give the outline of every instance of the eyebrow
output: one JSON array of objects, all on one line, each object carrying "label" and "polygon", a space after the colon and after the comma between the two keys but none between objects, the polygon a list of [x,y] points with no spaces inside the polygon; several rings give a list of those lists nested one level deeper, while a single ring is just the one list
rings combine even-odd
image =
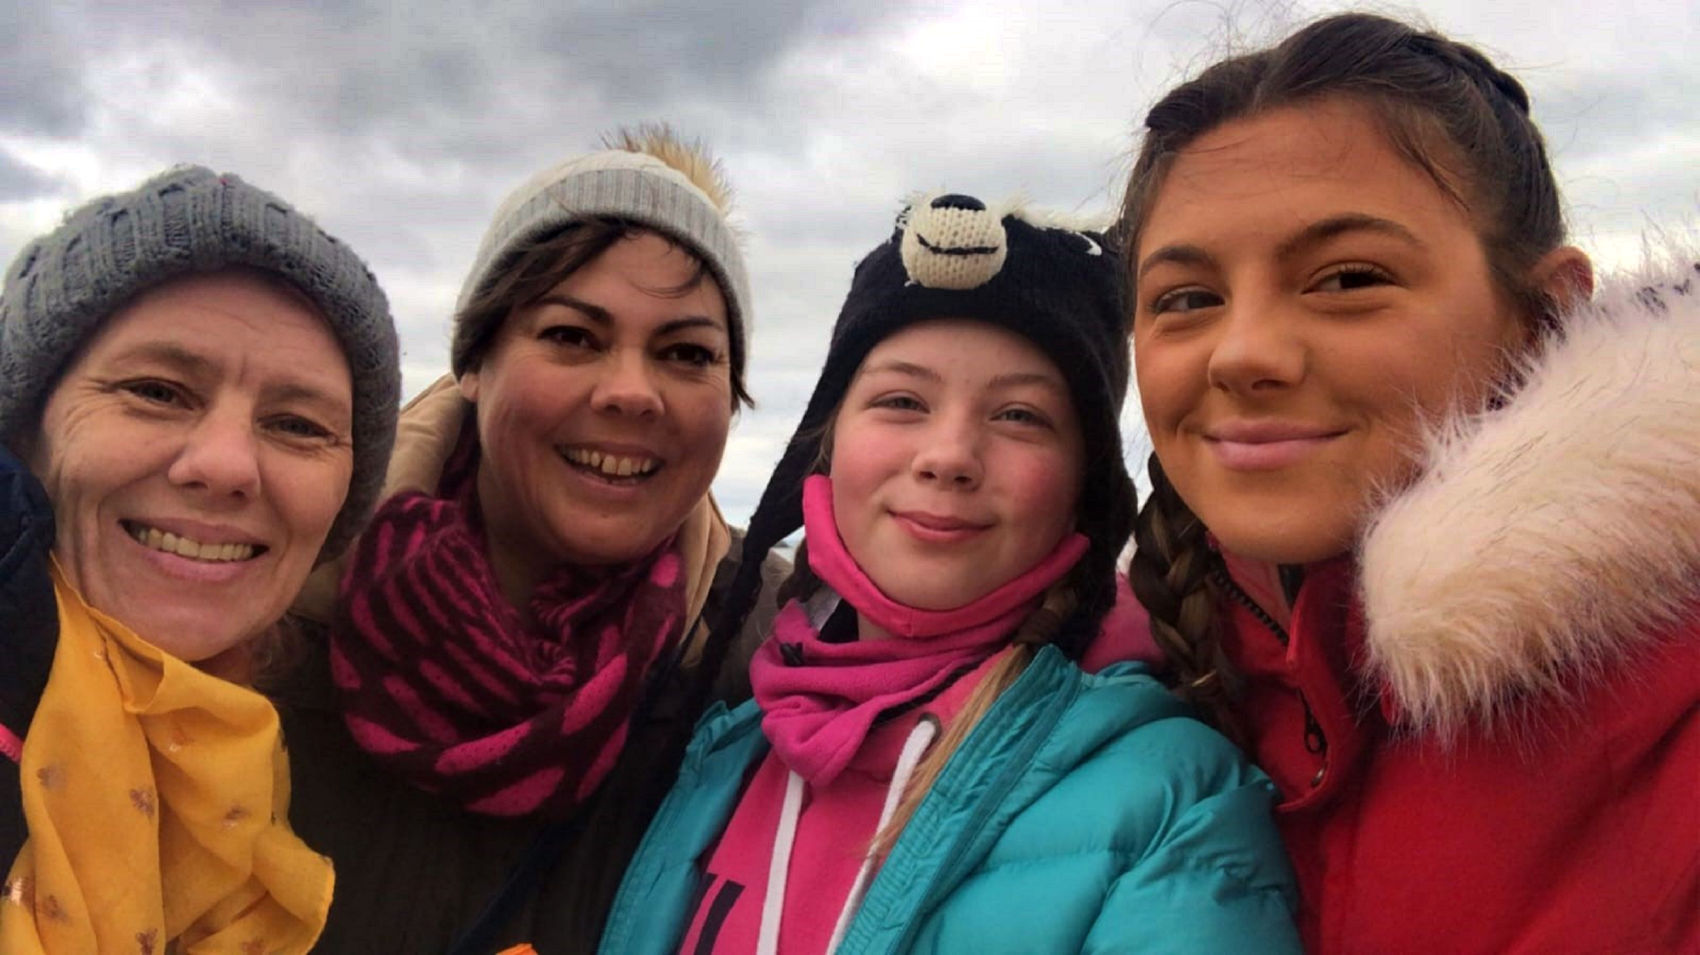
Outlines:
[{"label": "eyebrow", "polygon": [[1028,386],[1039,386],[1064,394],[1068,393],[1068,387],[1054,375],[1037,372],[1011,372],[996,376],[988,384],[988,389],[993,389]]},{"label": "eyebrow", "polygon": [[894,373],[922,379],[933,382],[941,382],[942,378],[935,370],[919,364],[893,359],[863,369],[862,375],[870,375],[878,373]]},{"label": "eyebrow", "polygon": [[[154,361],[167,365],[186,377],[206,377],[218,375],[221,369],[217,363],[181,345],[170,342],[147,342],[119,356],[119,361]],[[303,401],[322,405],[326,410],[347,409],[352,412],[350,404],[319,388],[297,381],[288,381],[270,391],[272,397],[286,402]]]},{"label": "eyebrow", "polygon": [[[1308,225],[1279,244],[1276,251],[1277,258],[1286,259],[1307,247],[1317,245],[1341,235],[1353,232],[1370,232],[1390,236],[1421,248],[1427,247],[1412,231],[1395,221],[1365,214],[1347,213],[1322,219]],[[1166,263],[1182,265],[1215,266],[1218,261],[1200,246],[1179,244],[1162,247],[1141,261],[1137,277],[1142,278],[1156,266]]]},{"label": "eyebrow", "polygon": [[1202,248],[1194,245],[1177,244],[1163,247],[1153,252],[1142,261],[1136,277],[1141,279],[1151,270],[1161,264],[1170,263],[1181,265],[1214,266],[1216,259]]},{"label": "eyebrow", "polygon": [[[987,390],[1024,386],[1041,386],[1066,394],[1068,389],[1056,376],[1038,372],[1008,372],[993,377],[987,384]],[[864,368],[861,375],[869,375],[881,373],[894,373],[922,379],[931,382],[942,382],[943,378],[938,372],[928,367],[910,362],[894,359]]]},{"label": "eyebrow", "polygon": [[1306,247],[1320,244],[1341,235],[1354,232],[1370,232],[1392,237],[1421,248],[1427,247],[1414,233],[1400,223],[1388,219],[1357,213],[1346,213],[1318,220],[1282,242],[1277,249],[1278,258],[1287,258]]},{"label": "eyebrow", "polygon": [[[614,325],[614,315],[605,308],[562,293],[552,292],[536,300],[536,305],[555,305],[571,309],[580,313],[593,323],[605,327]],[[727,331],[725,323],[705,315],[689,314],[667,321],[656,329],[656,334],[668,334],[694,328],[707,328],[712,330]]]},{"label": "eyebrow", "polygon": [[345,427],[352,424],[353,407],[352,400],[352,388],[347,401],[317,388],[296,382],[289,382],[278,387],[270,395],[271,399],[289,403],[300,402],[318,406],[322,413],[333,415],[338,419],[335,423]]},{"label": "eyebrow", "polygon": [[167,342],[150,341],[142,343],[121,355],[121,360],[152,360],[171,365],[187,372],[205,372],[213,370],[213,363],[206,358],[178,344]]}]

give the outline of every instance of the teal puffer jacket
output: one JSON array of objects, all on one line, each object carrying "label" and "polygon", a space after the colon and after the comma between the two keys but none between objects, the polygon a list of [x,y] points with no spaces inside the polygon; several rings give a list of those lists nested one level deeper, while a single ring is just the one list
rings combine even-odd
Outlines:
[{"label": "teal puffer jacket", "polygon": [[[1045,648],[965,740],[918,808],[870,886],[838,952],[1046,953],[1051,952],[1300,952],[1292,917],[1295,899],[1291,874],[1270,815],[1274,789],[1227,740],[1198,721],[1139,664],[1120,664],[1087,676],[1052,648]],[[604,954],[676,952],[701,876],[700,859],[725,828],[747,773],[768,751],[754,701],[730,711],[718,706],[703,717],[671,791],[627,871],[601,942]]]}]

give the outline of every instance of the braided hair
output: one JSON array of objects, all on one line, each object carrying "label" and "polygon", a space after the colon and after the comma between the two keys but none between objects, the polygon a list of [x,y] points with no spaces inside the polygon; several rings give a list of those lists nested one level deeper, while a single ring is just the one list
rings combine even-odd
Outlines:
[{"label": "braided hair", "polygon": [[[1531,120],[1529,96],[1521,84],[1472,47],[1398,21],[1371,14],[1351,13],[1315,20],[1273,47],[1220,61],[1162,97],[1146,114],[1142,141],[1122,204],[1117,236],[1130,282],[1135,284],[1141,229],[1178,154],[1201,136],[1232,121],[1329,97],[1347,97],[1368,107],[1396,152],[1428,175],[1472,216],[1496,284],[1536,327],[1556,322],[1557,304],[1525,278],[1542,256],[1563,244],[1565,233],[1558,191],[1541,134]],[[1201,523],[1169,482],[1154,454],[1148,464],[1154,490],[1137,517],[1129,583],[1150,614],[1153,637],[1168,655],[1180,693],[1194,700],[1233,737],[1228,715],[1235,683],[1217,639],[1215,579],[1223,573]]]}]

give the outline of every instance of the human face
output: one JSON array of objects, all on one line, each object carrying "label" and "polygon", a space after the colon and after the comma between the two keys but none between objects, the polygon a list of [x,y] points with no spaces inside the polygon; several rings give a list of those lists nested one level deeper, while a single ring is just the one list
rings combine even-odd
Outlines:
[{"label": "human face", "polygon": [[461,377],[462,394],[475,403],[482,450],[477,485],[497,575],[510,599],[522,601],[549,570],[559,564],[606,565],[638,559],[674,532],[707,492],[721,460],[732,414],[726,302],[711,277],[680,293],[676,291],[698,273],[698,261],[654,233],[640,232],[625,238],[557,284],[541,300],[512,310],[479,367]]},{"label": "human face", "polygon": [[181,278],[153,288],[111,316],[65,372],[45,404],[39,432],[26,443],[30,467],[47,489],[57,524],[54,551],[68,578],[90,605],[128,625],[147,641],[187,662],[202,661],[259,635],[281,618],[306,578],[346,497],[353,465],[351,378],[345,358],[330,330],[303,297],[249,273],[227,272]]},{"label": "human face", "polygon": [[1507,353],[1526,346],[1526,323],[1493,279],[1482,242],[1468,214],[1427,173],[1398,156],[1364,105],[1336,99],[1266,112],[1207,133],[1178,155],[1143,226],[1136,257],[1135,372],[1156,455],[1181,496],[1226,549],[1240,555],[1282,563],[1309,563],[1349,549],[1374,495],[1410,480],[1424,424],[1452,409],[1477,409],[1503,374]]},{"label": "human face", "polygon": [[915,324],[883,340],[864,358],[834,420],[830,460],[835,520],[850,555],[886,596],[916,609],[943,610],[967,605],[1040,563],[1073,529],[1083,474],[1083,439],[1066,381],[1048,358],[1026,339],[982,322],[951,319]]}]

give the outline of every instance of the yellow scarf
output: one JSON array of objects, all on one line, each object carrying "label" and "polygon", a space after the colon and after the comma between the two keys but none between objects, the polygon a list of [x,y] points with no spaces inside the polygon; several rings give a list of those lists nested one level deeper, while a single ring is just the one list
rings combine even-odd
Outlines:
[{"label": "yellow scarf", "polygon": [[295,953],[309,950],[325,924],[334,878],[329,860],[314,853],[287,827],[289,784],[276,711],[260,694],[209,675],[148,644],[119,622],[87,606],[54,563],[60,634],[49,681],[25,740],[19,769],[28,839],[11,869],[0,901],[0,950],[9,955],[75,953]]}]

